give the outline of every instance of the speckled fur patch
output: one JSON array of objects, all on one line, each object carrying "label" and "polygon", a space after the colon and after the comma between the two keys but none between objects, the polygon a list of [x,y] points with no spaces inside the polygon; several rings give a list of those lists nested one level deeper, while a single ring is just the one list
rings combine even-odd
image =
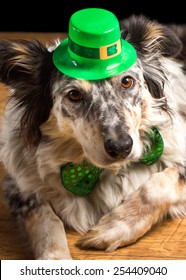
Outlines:
[{"label": "speckled fur patch", "polygon": [[3,182],[3,189],[5,197],[10,207],[11,213],[15,216],[20,216],[24,217],[25,216],[31,211],[36,208],[40,205],[37,199],[36,194],[24,195],[24,193],[20,192],[19,188],[16,185],[15,181],[11,177],[7,175],[4,179]]}]

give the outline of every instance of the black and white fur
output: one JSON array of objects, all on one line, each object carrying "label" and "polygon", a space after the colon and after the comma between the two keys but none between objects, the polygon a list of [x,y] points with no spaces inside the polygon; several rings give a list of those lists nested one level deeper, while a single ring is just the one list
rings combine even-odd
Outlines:
[{"label": "black and white fur", "polygon": [[[10,40],[0,41],[0,81],[10,87],[11,98],[7,104],[0,135],[0,157],[8,173],[4,181],[4,190],[12,211],[24,224],[36,259],[71,259],[64,228],[68,227],[83,234],[78,245],[84,248],[93,247],[110,251],[134,242],[144,235],[155,224],[168,215],[174,218],[186,215],[186,71],[186,26],[167,26],[140,16],[132,16],[121,22],[122,37],[133,45],[136,49],[138,57],[137,62],[128,70],[114,77],[97,81],[88,81],[75,79],[65,76],[56,69],[52,61],[52,53],[58,43],[53,46],[46,46],[37,41]],[[88,196],[82,197],[71,193],[64,188],[60,179],[60,167],[68,162],[81,163],[84,159],[104,169],[94,190]],[[165,147],[162,156],[155,164],[148,166],[139,162],[148,141],[146,132],[150,131],[152,126],[157,127],[163,138]]]}]

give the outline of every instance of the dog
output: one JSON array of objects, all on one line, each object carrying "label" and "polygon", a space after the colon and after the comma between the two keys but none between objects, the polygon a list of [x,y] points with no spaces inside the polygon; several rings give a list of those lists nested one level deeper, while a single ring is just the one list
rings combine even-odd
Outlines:
[{"label": "dog", "polygon": [[[137,53],[137,61],[130,68],[115,76],[94,81],[73,78],[60,72],[52,63],[52,55],[59,43],[58,38],[49,46],[38,41],[14,40],[1,40],[0,45],[0,82],[10,87],[10,96],[6,106],[3,123],[1,128],[0,147],[1,160],[7,172],[3,185],[4,193],[13,214],[24,227],[32,248],[35,259],[72,259],[66,237],[66,227],[82,234],[77,244],[82,248],[95,248],[107,251],[112,251],[124,246],[131,245],[146,234],[153,226],[166,217],[182,217],[186,215],[186,49],[186,26],[166,25],[142,15],[132,15],[128,18],[120,21],[122,38],[134,46]],[[93,189],[84,196],[64,188],[61,178],[60,170],[69,163],[73,163],[68,171],[74,173],[73,166],[86,161],[89,169],[94,167],[99,176]],[[141,160],[146,150],[150,150],[155,131],[157,132],[163,146],[160,157],[151,163]]]}]

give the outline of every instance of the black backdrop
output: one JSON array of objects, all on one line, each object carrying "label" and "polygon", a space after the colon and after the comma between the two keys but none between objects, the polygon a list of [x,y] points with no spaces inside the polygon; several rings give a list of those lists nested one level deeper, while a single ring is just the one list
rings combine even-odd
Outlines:
[{"label": "black backdrop", "polygon": [[95,1],[89,0],[65,0],[59,1],[51,0],[50,2],[46,1],[20,1],[5,1],[1,4],[0,31],[4,31],[49,32],[68,32],[68,22],[72,13],[82,8],[93,7],[105,8],[115,13],[119,20],[127,17],[132,14],[144,14],[150,18],[158,20],[163,23],[186,23],[186,18],[184,0],[169,0],[165,1],[153,0],[113,0],[93,0]]}]

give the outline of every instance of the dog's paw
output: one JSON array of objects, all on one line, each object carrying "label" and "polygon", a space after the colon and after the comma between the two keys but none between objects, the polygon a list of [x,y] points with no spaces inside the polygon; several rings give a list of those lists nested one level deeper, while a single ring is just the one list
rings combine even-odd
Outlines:
[{"label": "dog's paw", "polygon": [[99,224],[95,226],[81,237],[78,242],[78,246],[82,248],[93,248],[100,249],[108,251],[113,251],[120,247],[122,247],[130,244],[134,242],[135,242],[138,237],[137,235],[133,234],[132,226],[130,229],[130,226],[124,221],[112,220],[112,219],[111,215],[106,215],[105,217],[100,220]]},{"label": "dog's paw", "polygon": [[107,251],[113,251],[118,248],[129,245],[135,242],[147,232],[158,219],[158,215],[156,216],[158,211],[154,211],[152,207],[148,203],[144,204],[140,201],[138,197],[135,197],[127,201],[116,208],[108,214],[103,216],[100,220],[98,224],[96,225],[81,237],[78,243],[79,246],[83,248],[90,248],[103,249]]},{"label": "dog's paw", "polygon": [[77,245],[82,248],[93,248],[100,249],[108,251],[113,251],[119,247],[124,245],[122,241],[119,237],[117,233],[118,229],[112,228],[114,229],[107,230],[107,232],[105,232],[104,227],[100,226],[96,226],[81,237],[78,242]]}]

